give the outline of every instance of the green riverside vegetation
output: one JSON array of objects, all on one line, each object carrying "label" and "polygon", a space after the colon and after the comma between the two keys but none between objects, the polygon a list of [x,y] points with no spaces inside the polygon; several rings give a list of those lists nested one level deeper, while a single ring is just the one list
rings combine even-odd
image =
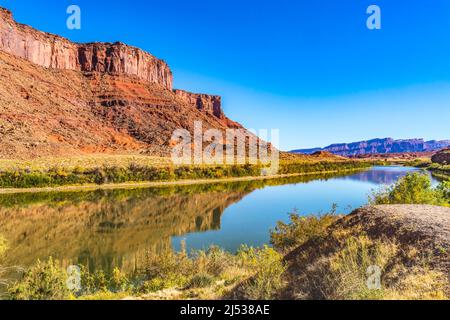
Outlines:
[{"label": "green riverside vegetation", "polygon": [[[110,167],[106,166],[95,168],[86,169],[79,167],[72,169],[68,169],[61,167],[54,167],[47,170],[37,170],[21,169],[0,171],[0,188],[34,188],[92,184],[99,185],[132,182],[157,182],[182,180],[215,179],[260,176],[264,166],[258,165],[208,166],[182,166],[178,167],[172,166],[162,167],[131,164],[125,167],[114,166]],[[283,174],[332,172],[339,172],[357,169],[369,168],[371,164],[358,161],[324,162],[311,162],[299,163],[291,162],[281,163],[278,174]]]},{"label": "green riverside vegetation", "polygon": [[444,181],[437,187],[432,187],[432,183],[430,177],[427,175],[419,173],[410,173],[393,185],[373,194],[370,200],[370,204],[425,204],[443,206],[450,206],[450,181]]},{"label": "green riverside vegetation", "polygon": [[183,186],[165,186],[149,188],[131,188],[87,191],[53,192],[26,193],[10,194],[0,194],[0,207],[12,207],[16,206],[25,207],[32,204],[47,203],[59,204],[70,203],[79,203],[84,201],[95,202],[105,198],[110,202],[123,200],[131,196],[135,198],[144,199],[148,197],[155,196],[186,195],[213,192],[249,192],[269,186],[274,186],[290,184],[305,183],[316,180],[326,180],[349,175],[354,173],[345,171],[338,173],[330,173],[312,174],[271,179],[241,181],[237,182],[228,182],[205,184],[195,184]]}]

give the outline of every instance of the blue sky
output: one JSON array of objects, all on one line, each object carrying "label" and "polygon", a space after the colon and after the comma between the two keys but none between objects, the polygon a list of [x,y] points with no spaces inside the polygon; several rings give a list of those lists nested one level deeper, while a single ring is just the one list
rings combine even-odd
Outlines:
[{"label": "blue sky", "polygon": [[[0,5],[12,9],[17,20],[42,30],[59,34],[77,42],[100,41],[120,41],[142,48],[167,61],[174,73],[176,87],[195,91],[222,95],[226,112],[229,117],[252,129],[273,128],[280,129],[281,148],[286,150],[303,147],[323,146],[336,142],[347,142],[380,137],[406,138],[421,137],[428,139],[450,139],[450,1],[446,0],[310,0],[246,1],[224,0],[178,1],[58,0],[1,0]],[[82,29],[73,31],[66,29],[66,8],[71,4],[78,4],[82,11]],[[366,28],[366,9],[371,4],[380,5],[382,15],[382,30],[371,31]]]}]

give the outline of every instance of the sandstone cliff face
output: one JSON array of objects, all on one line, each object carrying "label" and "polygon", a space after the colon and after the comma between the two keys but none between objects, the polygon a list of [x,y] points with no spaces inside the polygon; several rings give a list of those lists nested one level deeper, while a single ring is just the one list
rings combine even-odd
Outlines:
[{"label": "sandstone cliff face", "polygon": [[9,11],[0,8],[0,157],[25,159],[46,156],[80,155],[97,153],[138,154],[170,156],[172,133],[178,129],[186,129],[193,134],[195,121],[201,121],[205,130],[214,128],[224,131],[230,128],[244,128],[239,124],[229,119],[223,114],[220,97],[172,89],[172,73],[166,63],[139,49],[120,43],[103,43],[75,44],[61,37],[38,31],[28,26],[16,23]]},{"label": "sandstone cliff face", "polygon": [[31,62],[47,68],[72,70],[86,72],[101,72],[134,76],[142,80],[158,84],[171,91],[173,83],[172,72],[166,63],[139,49],[119,43],[99,43],[79,44],[73,43],[66,39],[58,36],[38,31],[28,26],[16,23],[13,19],[11,12],[0,7],[0,50],[25,59]]},{"label": "sandstone cliff face", "polygon": [[182,90],[174,90],[175,95],[187,103],[192,104],[190,105],[195,105],[198,110],[205,112],[214,116],[220,119],[224,119],[225,117],[221,105],[221,97],[213,95],[199,94],[192,93]]}]

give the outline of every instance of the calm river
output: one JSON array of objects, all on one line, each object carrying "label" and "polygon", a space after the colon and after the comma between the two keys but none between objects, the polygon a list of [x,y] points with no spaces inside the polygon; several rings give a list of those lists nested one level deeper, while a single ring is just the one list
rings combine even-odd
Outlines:
[{"label": "calm river", "polygon": [[269,231],[275,227],[278,221],[288,221],[289,213],[295,211],[301,214],[327,213],[336,203],[339,213],[347,213],[367,203],[369,194],[383,185],[391,184],[406,173],[418,169],[402,167],[375,167],[367,171],[345,175],[309,176],[263,182],[259,181],[197,186],[108,191],[11,195],[0,195],[0,233],[8,240],[9,248],[6,257],[6,265],[27,267],[50,256],[61,261],[63,265],[83,264],[92,270],[100,268],[107,271],[117,266],[126,271],[132,271],[139,267],[141,261],[151,254],[157,254],[164,250],[179,250],[181,241],[185,240],[188,249],[202,249],[215,245],[234,251],[242,244],[260,246],[269,242]]}]

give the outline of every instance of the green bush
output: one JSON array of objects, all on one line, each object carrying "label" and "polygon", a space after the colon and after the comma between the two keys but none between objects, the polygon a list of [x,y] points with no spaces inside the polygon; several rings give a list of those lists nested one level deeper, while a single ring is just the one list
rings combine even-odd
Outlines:
[{"label": "green bush", "polygon": [[7,249],[7,242],[5,238],[1,235],[0,236],[0,259],[2,258]]},{"label": "green bush", "polygon": [[67,273],[60,267],[59,262],[50,258],[47,262],[38,261],[33,267],[24,273],[22,280],[12,285],[8,290],[9,295],[12,300],[61,300],[70,298],[71,293],[66,283],[67,279]]},{"label": "green bush", "polygon": [[446,203],[450,203],[450,180],[446,180],[448,181],[444,181],[438,186],[439,190],[443,195],[444,199],[448,202]]},{"label": "green bush", "polygon": [[202,288],[208,287],[214,284],[214,277],[208,274],[204,273],[199,273],[201,274],[194,275],[189,281],[187,285],[188,290],[189,289]]},{"label": "green bush", "polygon": [[186,285],[187,281],[186,279],[181,280],[182,278],[181,277],[173,276],[174,277],[158,278],[154,278],[150,280],[145,281],[140,287],[138,290],[139,293],[142,293],[147,294],[152,293],[166,289],[172,288],[176,288],[181,287]]},{"label": "green bush", "polygon": [[370,204],[424,204],[449,206],[448,189],[448,183],[443,184],[437,188],[432,187],[431,179],[427,174],[414,173],[410,173],[393,185],[373,194],[370,199]]},{"label": "green bush", "polygon": [[253,270],[254,276],[244,282],[243,287],[243,297],[250,300],[271,300],[276,298],[276,297],[285,286],[283,275],[286,270],[286,266],[283,260],[283,255],[272,248],[266,246],[262,249],[249,248],[245,246],[237,252],[237,257],[240,262],[242,267],[248,269]]},{"label": "green bush", "polygon": [[6,238],[5,240],[1,234],[0,237],[0,285],[4,286],[7,282],[6,280],[2,279],[2,275],[5,271],[1,265],[2,259],[7,249],[7,243]]},{"label": "green bush", "polygon": [[282,252],[288,251],[303,244],[308,241],[314,239],[319,239],[323,237],[327,234],[328,227],[338,219],[338,216],[333,213],[315,216],[301,216],[296,213],[292,213],[290,216],[290,223],[278,222],[276,227],[271,233],[271,243],[274,247],[276,249]]}]

